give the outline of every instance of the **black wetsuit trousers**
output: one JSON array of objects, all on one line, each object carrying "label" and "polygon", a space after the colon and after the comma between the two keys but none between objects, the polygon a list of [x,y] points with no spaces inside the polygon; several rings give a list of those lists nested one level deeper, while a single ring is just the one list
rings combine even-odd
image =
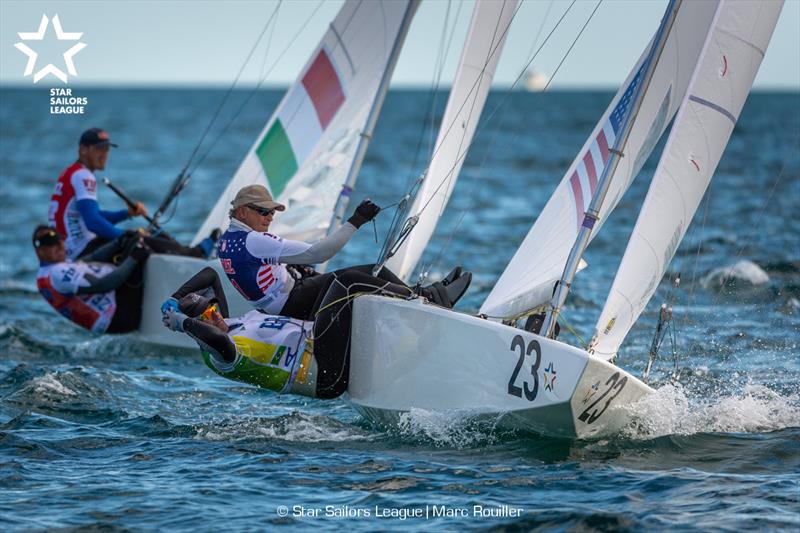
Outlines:
[{"label": "black wetsuit trousers", "polygon": [[371,289],[364,289],[365,293],[373,291],[378,287],[382,287],[388,292],[404,296],[411,296],[412,290],[402,280],[384,266],[375,278],[372,274],[373,264],[350,267],[325,274],[315,275],[296,281],[287,301],[281,310],[279,315],[305,320],[315,320],[315,315],[333,280],[348,272],[357,272],[364,275],[357,279],[365,288],[368,284]]},{"label": "black wetsuit trousers", "polygon": [[138,329],[141,320],[142,312],[143,290],[144,286],[143,279],[144,264],[140,263],[134,270],[125,282],[115,290],[116,310],[111,322],[105,333],[125,333]]},{"label": "black wetsuit trousers", "polygon": [[[189,247],[181,244],[167,233],[163,231],[154,236],[145,236],[144,241],[155,253],[164,254],[198,257],[204,257],[204,251],[199,247]],[[84,258],[93,253],[95,250],[111,241],[103,237],[98,236],[91,240],[80,254],[79,259]],[[120,239],[126,239],[123,235]]]},{"label": "black wetsuit trousers", "polygon": [[[318,302],[318,311],[314,325],[314,356],[317,366],[316,396],[322,399],[336,398],[346,391],[349,383],[350,349],[350,337],[353,318],[353,296],[358,293],[390,293],[405,297],[410,294],[410,289],[402,283],[395,283],[371,276],[371,265],[336,271],[326,275],[329,279],[328,287]],[[397,278],[387,270],[385,275]]]}]

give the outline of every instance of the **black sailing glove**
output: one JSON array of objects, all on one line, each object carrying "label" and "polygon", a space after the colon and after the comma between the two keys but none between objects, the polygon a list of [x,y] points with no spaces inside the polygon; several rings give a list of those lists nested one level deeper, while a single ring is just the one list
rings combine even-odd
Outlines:
[{"label": "black sailing glove", "polygon": [[347,221],[357,228],[359,228],[365,223],[375,218],[381,209],[369,199],[365,199],[356,207],[354,214]]},{"label": "black sailing glove", "polygon": [[152,252],[152,250],[143,241],[141,237],[131,251],[130,255],[136,262],[141,262],[147,259]]}]

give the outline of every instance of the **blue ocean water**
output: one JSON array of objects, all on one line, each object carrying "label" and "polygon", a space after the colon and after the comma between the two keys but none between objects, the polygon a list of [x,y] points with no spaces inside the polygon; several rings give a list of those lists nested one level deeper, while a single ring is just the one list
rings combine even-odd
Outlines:
[{"label": "blue ocean water", "polygon": [[[279,528],[374,530],[737,530],[747,528],[796,530],[800,525],[800,194],[800,93],[755,93],[749,98],[708,194],[670,269],[684,280],[674,294],[679,382],[669,383],[674,361],[666,347],[653,373],[658,394],[634,408],[634,422],[613,437],[590,441],[555,440],[426,412],[410,414],[399,429],[371,426],[341,400],[325,402],[280,395],[217,378],[204,366],[198,352],[156,348],[125,337],[95,336],[66,323],[37,295],[34,280],[37,264],[28,240],[33,226],[44,221],[55,177],[75,157],[78,133],[95,124],[107,128],[120,147],[112,152],[105,174],[154,211],[174,176],[181,170],[225,92],[218,90],[80,90],[90,101],[85,116],[49,115],[48,90],[0,90],[0,527],[3,531],[79,527],[114,530],[271,530]],[[499,110],[482,125],[453,199],[425,258],[434,278],[459,262],[476,275],[460,309],[476,311],[611,98],[612,93],[498,93],[492,93],[486,110]],[[430,150],[429,95],[425,91],[390,92],[354,195],[391,205],[421,170]],[[221,136],[215,128],[208,138],[218,140],[186,189],[166,227],[188,241],[280,99],[281,91],[236,92],[222,114],[224,125],[241,103],[244,110]],[[566,317],[580,336],[590,336],[657,161],[652,158],[588,251],[589,268],[577,279]],[[639,375],[643,371],[659,307],[670,287],[666,280],[623,347],[619,363]],[[335,258],[332,268],[375,260],[390,217],[378,218],[378,244],[369,225]],[[714,270],[742,262],[736,282],[721,283]],[[110,191],[100,190],[101,205],[122,207]],[[440,119],[445,97],[438,98],[435,116]]]}]

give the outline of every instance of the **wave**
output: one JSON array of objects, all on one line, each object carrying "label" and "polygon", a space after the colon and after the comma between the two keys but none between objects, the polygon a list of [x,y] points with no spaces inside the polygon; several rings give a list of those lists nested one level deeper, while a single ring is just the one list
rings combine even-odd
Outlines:
[{"label": "wave", "polygon": [[390,433],[405,440],[411,440],[421,444],[431,444],[437,447],[444,447],[462,449],[494,444],[507,432],[496,427],[502,415],[488,417],[478,417],[475,413],[467,411],[435,411],[413,408],[409,412],[400,414],[399,419],[396,426],[390,429]]},{"label": "wave", "polygon": [[756,286],[763,285],[769,282],[770,278],[766,271],[754,262],[747,260],[741,260],[732,265],[716,268],[714,269],[701,279],[701,286],[706,289],[736,288],[742,286]]},{"label": "wave", "polygon": [[800,427],[800,394],[783,395],[763,385],[747,384],[740,393],[723,396],[709,396],[701,392],[695,395],[682,384],[664,386],[628,408],[634,421],[622,431],[623,436],[636,440],[650,439],[668,435],[691,435],[701,433],[753,433],[768,432],[788,428]]},{"label": "wave", "polygon": [[371,441],[379,437],[379,435],[329,417],[320,415],[311,415],[297,411],[272,418],[263,417],[229,418],[223,421],[195,426],[196,432],[195,438],[210,441],[224,441],[259,440],[263,439],[303,443]]}]

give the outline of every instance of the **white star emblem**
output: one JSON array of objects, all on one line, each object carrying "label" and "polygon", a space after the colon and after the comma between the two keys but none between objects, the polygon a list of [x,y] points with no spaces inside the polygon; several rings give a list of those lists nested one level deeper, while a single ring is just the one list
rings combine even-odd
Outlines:
[{"label": "white star emblem", "polygon": [[[33,82],[37,83],[48,74],[51,74],[66,84],[69,76],[51,62],[34,73]],[[83,32],[64,32],[57,14],[51,19],[58,41],[78,41],[82,36]],[[43,13],[38,30],[34,32],[18,32],[19,37],[24,41],[43,41],[49,20]],[[68,74],[74,76],[78,76],[72,57],[88,45],[79,42],[63,53],[64,60]],[[24,76],[28,76],[33,73],[38,54],[24,43],[20,42],[13,45],[29,58],[25,68]]]}]

